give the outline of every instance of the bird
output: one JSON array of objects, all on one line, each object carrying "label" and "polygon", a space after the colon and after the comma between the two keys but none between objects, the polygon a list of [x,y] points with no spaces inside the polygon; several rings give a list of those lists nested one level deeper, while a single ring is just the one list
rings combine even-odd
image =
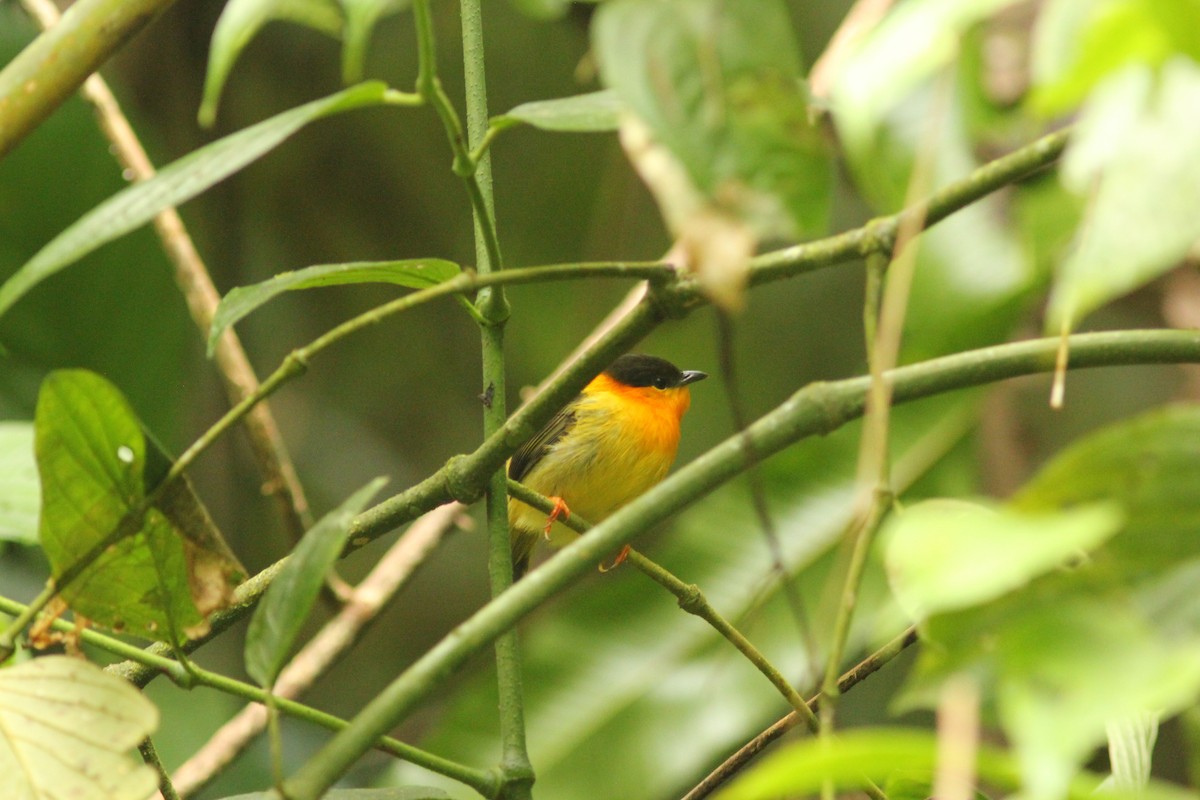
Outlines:
[{"label": "bird", "polygon": [[[525,574],[538,539],[543,536],[555,547],[562,547],[579,535],[556,521],[573,513],[596,524],[664,478],[675,459],[680,437],[680,422],[690,405],[690,385],[708,377],[703,371],[681,370],[665,359],[644,354],[626,354],[617,358],[535,435],[526,441],[508,461],[507,476],[550,498],[556,504],[550,516],[514,498],[509,498],[508,509],[515,582]],[[622,563],[630,548],[624,547],[612,565]]]}]

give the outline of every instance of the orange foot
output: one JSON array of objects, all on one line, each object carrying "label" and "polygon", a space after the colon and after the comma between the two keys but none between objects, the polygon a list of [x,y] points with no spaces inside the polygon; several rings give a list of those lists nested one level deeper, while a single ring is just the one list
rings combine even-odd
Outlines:
[{"label": "orange foot", "polygon": [[553,496],[548,499],[553,500],[553,508],[548,516],[543,531],[545,537],[549,541],[551,529],[556,520],[561,518],[566,519],[570,514],[570,510],[562,498],[557,496]]},{"label": "orange foot", "polygon": [[604,563],[599,564],[598,568],[601,573],[605,573],[615,568],[624,562],[630,553],[631,547],[628,543],[621,548],[621,549],[611,565],[606,566]]}]

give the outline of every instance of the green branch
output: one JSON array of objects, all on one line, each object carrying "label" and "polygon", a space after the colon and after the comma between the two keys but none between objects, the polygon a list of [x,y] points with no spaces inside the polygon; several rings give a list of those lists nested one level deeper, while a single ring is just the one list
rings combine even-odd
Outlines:
[{"label": "green branch", "polygon": [[[701,589],[696,584],[687,584],[662,566],[635,550],[629,549],[627,561],[652,580],[675,596],[681,609],[705,621],[738,650],[767,678],[797,714],[803,715],[811,730],[816,731],[820,724],[804,699],[774,665],[739,631],[710,604]],[[548,514],[554,509],[552,501],[519,482],[508,480],[508,492],[523,502]],[[572,513],[559,520],[565,525],[580,534],[589,532],[594,525]]]},{"label": "green branch", "polygon": [[[702,800],[742,770],[770,744],[805,720],[807,716],[792,712],[779,720],[748,742],[715,769],[682,798],[682,800]],[[837,682],[838,693],[844,693],[889,662],[905,649],[917,641],[916,628],[910,627],[842,675]],[[810,712],[819,705],[822,695],[817,695],[807,701]]]},{"label": "green branch", "polygon": [[[605,553],[636,540],[654,527],[740,473],[756,458],[765,458],[806,437],[828,433],[862,415],[870,378],[810,384],[749,427],[746,432],[727,439],[621,509],[561,551],[457,627],[378,694],[344,729],[306,763],[284,786],[291,800],[316,800],[381,735],[403,719],[469,657],[492,642],[551,597],[589,571]],[[970,351],[892,370],[886,376],[893,385],[895,404],[1014,377],[1052,370],[1059,339],[1041,339]],[[1125,331],[1071,336],[1072,368],[1127,364],[1200,362],[1200,331]]]}]

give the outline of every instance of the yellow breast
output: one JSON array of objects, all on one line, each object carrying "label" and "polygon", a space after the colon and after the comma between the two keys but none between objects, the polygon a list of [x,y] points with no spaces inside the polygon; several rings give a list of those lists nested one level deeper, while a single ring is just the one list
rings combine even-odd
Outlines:
[{"label": "yellow breast", "polygon": [[[648,387],[635,388],[620,385],[603,375],[593,380],[573,407],[574,421],[569,431],[530,469],[523,482],[544,495],[561,497],[572,512],[592,522],[599,522],[664,478],[676,456],[680,432],[679,423],[691,400],[687,388],[659,390]],[[521,503],[510,500],[510,521],[514,528],[539,532],[545,523],[545,515]],[[557,523],[551,533],[551,541],[558,547],[575,534]]]}]

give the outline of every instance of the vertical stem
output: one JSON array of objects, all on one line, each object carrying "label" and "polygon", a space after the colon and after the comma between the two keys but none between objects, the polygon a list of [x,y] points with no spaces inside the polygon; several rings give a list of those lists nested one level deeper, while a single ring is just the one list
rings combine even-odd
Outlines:
[{"label": "vertical stem", "polygon": [[139,745],[138,749],[145,763],[153,768],[159,776],[159,792],[163,800],[180,800],[180,796],[176,791],[151,739],[146,737]]},{"label": "vertical stem", "polygon": [[[534,777],[526,746],[522,680],[518,634],[515,626],[495,642],[501,735],[503,788],[500,796],[507,798],[529,798]],[[504,323],[510,311],[502,286],[481,289],[475,302],[481,318],[484,415],[484,437],[491,437],[506,421],[506,387],[503,343]],[[466,102],[467,150],[477,147],[486,135],[488,120],[481,0],[460,0]],[[513,572],[509,529],[506,469],[499,469],[489,480],[486,508],[489,537],[489,573],[493,598],[511,587]],[[502,269],[496,235],[490,154],[485,150],[474,167],[473,181],[468,175],[468,188],[479,193],[481,201],[473,204],[477,270],[481,276]]]}]

